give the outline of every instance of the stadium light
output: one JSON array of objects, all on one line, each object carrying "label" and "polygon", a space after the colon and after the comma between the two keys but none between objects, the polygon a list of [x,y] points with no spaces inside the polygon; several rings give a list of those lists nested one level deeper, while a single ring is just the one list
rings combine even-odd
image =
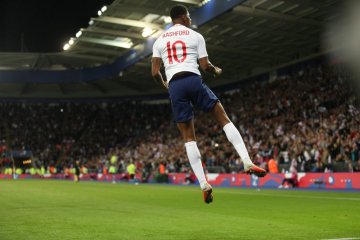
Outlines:
[{"label": "stadium light", "polygon": [[149,36],[153,33],[153,29],[146,27],[145,27],[142,32],[142,36],[145,38]]},{"label": "stadium light", "polygon": [[133,45],[133,43],[131,42],[125,42],[123,43],[119,43],[119,47],[120,47],[128,49],[132,47]]},{"label": "stadium light", "polygon": [[63,50],[65,50],[65,51],[69,49],[70,47],[71,46],[67,43],[63,46]]},{"label": "stadium light", "polygon": [[204,0],[198,5],[202,6],[206,4],[212,0]]},{"label": "stadium light", "polygon": [[76,35],[77,38],[81,36],[82,35],[82,31],[81,30],[77,32]]},{"label": "stadium light", "polygon": [[115,41],[117,41],[116,46],[117,44],[117,47],[127,48],[131,48],[133,46],[133,42],[128,38],[119,37],[115,38]]},{"label": "stadium light", "polygon": [[168,16],[164,18],[164,22],[167,24],[172,22],[172,20],[170,16]]},{"label": "stadium light", "polygon": [[97,12],[98,16],[101,16],[102,15],[102,11],[100,10]]},{"label": "stadium light", "polygon": [[91,25],[95,22],[91,19],[88,24]]},{"label": "stadium light", "polygon": [[103,6],[101,9],[101,10],[103,13],[107,10],[107,6]]},{"label": "stadium light", "polygon": [[70,46],[74,44],[74,40],[75,39],[71,38],[68,43],[69,43]]}]

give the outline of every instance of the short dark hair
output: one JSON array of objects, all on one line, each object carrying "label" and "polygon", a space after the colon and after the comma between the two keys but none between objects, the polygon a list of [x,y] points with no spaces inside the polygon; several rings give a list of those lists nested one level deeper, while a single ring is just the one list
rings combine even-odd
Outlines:
[{"label": "short dark hair", "polygon": [[175,5],[175,6],[171,8],[170,12],[170,16],[172,19],[173,20],[178,18],[182,15],[186,15],[188,13],[188,9],[183,5]]}]

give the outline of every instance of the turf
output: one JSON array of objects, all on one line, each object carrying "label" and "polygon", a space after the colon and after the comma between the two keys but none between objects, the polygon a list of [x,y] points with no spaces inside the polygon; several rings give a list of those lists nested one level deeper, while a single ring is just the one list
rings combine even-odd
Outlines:
[{"label": "turf", "polygon": [[200,190],[196,186],[150,185],[117,184],[90,182],[75,183],[68,181],[42,180],[0,180],[0,240],[21,239],[47,240],[64,239],[102,239],[106,240],[169,239],[268,239],[315,239],[360,238],[360,192],[331,192],[280,190],[265,190],[230,188],[215,188],[213,203],[209,205],[203,204]]}]

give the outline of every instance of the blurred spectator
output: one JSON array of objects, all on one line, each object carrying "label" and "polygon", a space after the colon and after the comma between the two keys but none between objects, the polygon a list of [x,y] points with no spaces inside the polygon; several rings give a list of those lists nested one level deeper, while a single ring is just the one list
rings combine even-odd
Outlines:
[{"label": "blurred spectator", "polygon": [[354,172],[360,172],[360,160],[358,160],[354,166],[353,169]]},{"label": "blurred spectator", "polygon": [[130,160],[130,161],[127,167],[128,180],[131,181],[129,180],[134,180],[136,171],[136,167],[133,161],[134,160]]},{"label": "blurred spectator", "polygon": [[191,184],[195,183],[195,182],[197,179],[195,175],[191,169],[188,169],[190,170],[186,173],[185,178],[185,184]]},{"label": "blurred spectator", "polygon": [[298,176],[296,168],[292,167],[291,166],[290,173],[285,173],[285,176],[283,180],[281,186],[280,184],[279,188],[287,188],[291,187],[293,188],[298,186]]},{"label": "blurred spectator", "polygon": [[278,172],[278,167],[277,160],[276,160],[273,158],[271,158],[268,162],[268,169],[269,173],[278,173],[279,171]]},{"label": "blurred spectator", "polygon": [[80,176],[81,170],[80,161],[78,160],[76,160],[74,164],[74,171],[75,169],[74,176],[74,180],[75,182],[79,182],[80,180]]}]

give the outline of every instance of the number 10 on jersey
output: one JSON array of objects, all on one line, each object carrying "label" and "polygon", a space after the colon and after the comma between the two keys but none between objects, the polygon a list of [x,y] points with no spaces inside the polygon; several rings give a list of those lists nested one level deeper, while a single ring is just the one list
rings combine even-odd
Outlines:
[{"label": "number 10 on jersey", "polygon": [[[186,45],[183,41],[179,40],[178,40],[172,43],[169,40],[167,43],[167,49],[169,64],[173,64],[173,58],[176,62],[180,63],[183,62],[186,58],[187,55],[186,50]],[[178,45],[180,45],[182,49],[182,57],[183,58],[179,59],[176,47]]]}]

